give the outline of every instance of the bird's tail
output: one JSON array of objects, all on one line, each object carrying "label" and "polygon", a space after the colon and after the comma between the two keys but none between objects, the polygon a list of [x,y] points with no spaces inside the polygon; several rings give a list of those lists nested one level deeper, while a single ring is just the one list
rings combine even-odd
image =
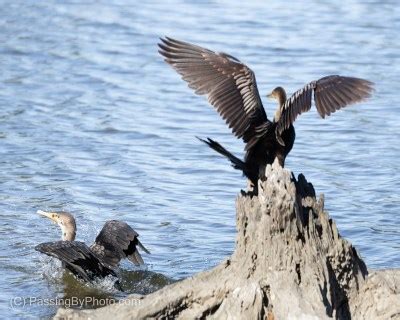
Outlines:
[{"label": "bird's tail", "polygon": [[231,163],[234,168],[243,171],[246,175],[246,166],[244,162],[235,156],[230,152],[217,142],[209,138],[206,140],[197,137],[198,139],[206,144],[211,148],[219,153],[229,159]]},{"label": "bird's tail", "polygon": [[150,251],[146,248],[144,246],[139,240],[138,238],[137,240],[137,245],[144,251],[148,254],[150,254]]},{"label": "bird's tail", "polygon": [[128,259],[136,265],[138,266],[144,264],[143,258],[141,256],[137,248],[138,247],[140,248],[148,254],[150,254],[150,251],[146,249],[136,236],[136,238],[134,242],[130,242],[135,244],[131,247],[132,250],[128,252],[127,257]]}]

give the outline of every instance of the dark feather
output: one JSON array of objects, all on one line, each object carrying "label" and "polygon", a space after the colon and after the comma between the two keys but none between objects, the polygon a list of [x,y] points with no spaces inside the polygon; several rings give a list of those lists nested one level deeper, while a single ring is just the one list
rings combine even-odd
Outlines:
[{"label": "dark feather", "polygon": [[165,61],[174,68],[197,94],[207,95],[209,101],[216,109],[232,131],[238,138],[243,138],[244,142],[248,142],[255,137],[255,128],[268,120],[259,95],[254,74],[247,66],[232,56],[224,53],[217,53],[199,46],[165,37],[159,44],[159,53],[165,57]]},{"label": "dark feather", "polygon": [[137,265],[143,264],[143,260],[140,256],[140,259],[132,259],[133,256],[137,258],[140,255],[137,249],[137,245],[147,253],[151,253],[138,241],[138,233],[131,228],[127,223],[115,220],[111,220],[106,222],[96,239],[94,243],[90,248],[101,260],[105,264],[111,268],[115,268],[123,258],[127,258]]},{"label": "dark feather", "polygon": [[227,158],[231,161],[232,166],[236,169],[242,170],[244,172],[246,171],[246,167],[244,162],[235,156],[230,152],[223,147],[222,145],[215,141],[209,138],[206,139],[208,140],[205,140],[198,137],[196,138],[206,144],[211,148]]},{"label": "dark feather", "polygon": [[367,80],[351,77],[347,77],[335,75],[331,75],[309,83],[304,87],[293,94],[281,107],[281,116],[275,120],[277,124],[277,131],[278,136],[294,122],[298,115],[311,109],[311,100],[313,90],[314,92],[314,98],[317,110],[321,117],[323,118],[346,106],[369,98],[373,90],[373,83]]},{"label": "dark feather", "polygon": [[56,258],[62,261],[65,265],[67,269],[80,278],[87,281],[91,281],[98,277],[102,278],[111,275],[115,277],[117,276],[113,270],[104,265],[85,243],[76,241],[57,241],[55,242],[49,242],[40,244],[35,247],[35,250]]}]

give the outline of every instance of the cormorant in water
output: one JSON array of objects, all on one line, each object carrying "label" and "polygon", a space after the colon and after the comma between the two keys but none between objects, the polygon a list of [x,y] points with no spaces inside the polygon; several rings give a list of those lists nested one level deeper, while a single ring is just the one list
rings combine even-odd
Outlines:
[{"label": "cormorant in water", "polygon": [[322,118],[350,104],[362,101],[370,96],[373,89],[373,83],[363,79],[334,75],[327,76],[307,84],[292,95],[287,99],[285,90],[281,87],[276,88],[267,96],[278,100],[278,107],[272,121],[268,119],[260,98],[253,71],[234,57],[225,53],[219,53],[188,43],[165,37],[159,44],[159,53],[165,57],[165,61],[174,68],[198,95],[207,95],[209,101],[221,115],[237,138],[242,138],[246,144],[245,149],[246,153],[244,162],[228,151],[217,142],[209,138],[201,140],[213,149],[228,158],[231,162],[234,168],[241,170],[256,190],[257,180],[265,177],[265,168],[267,164],[272,164],[276,157],[283,168],[287,154],[292,149],[295,138],[293,123],[299,114],[310,110],[313,96],[317,110]]},{"label": "cormorant in water", "polygon": [[103,278],[110,275],[116,277],[114,270],[122,259],[126,258],[136,265],[140,265],[144,264],[143,260],[138,251],[137,246],[147,253],[150,253],[141,243],[138,238],[138,233],[133,230],[127,223],[116,220],[107,221],[98,235],[94,243],[89,247],[83,242],[75,241],[76,231],[76,225],[74,217],[69,212],[46,212],[39,209],[38,213],[52,220],[60,226],[62,233],[62,241],[49,242],[40,244],[35,247],[35,250],[57,258],[62,261],[64,266],[79,278],[89,282],[99,278]]}]

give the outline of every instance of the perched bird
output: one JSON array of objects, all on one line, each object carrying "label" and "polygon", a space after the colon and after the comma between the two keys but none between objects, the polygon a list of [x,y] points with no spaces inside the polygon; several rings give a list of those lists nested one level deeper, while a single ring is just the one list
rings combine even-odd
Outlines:
[{"label": "perched bird", "polygon": [[147,253],[151,253],[142,245],[138,238],[138,233],[133,230],[127,223],[115,220],[107,221],[98,235],[94,243],[89,247],[84,242],[75,241],[76,233],[76,225],[74,217],[69,212],[46,212],[38,209],[37,213],[50,219],[60,226],[62,233],[62,241],[47,242],[37,245],[35,250],[57,258],[62,261],[64,266],[80,279],[90,282],[98,278],[103,278],[110,275],[116,277],[117,276],[114,270],[122,259],[126,258],[136,265],[140,265],[144,264],[143,260],[137,249],[138,246]]},{"label": "perched bird", "polygon": [[198,95],[207,95],[209,101],[215,108],[231,129],[235,137],[244,139],[246,153],[244,161],[236,157],[217,142],[209,138],[205,140],[199,139],[210,147],[229,159],[234,168],[241,170],[250,181],[253,188],[257,188],[257,179],[265,177],[265,167],[278,159],[279,163],[283,168],[286,157],[292,148],[295,138],[295,132],[293,124],[298,115],[311,109],[313,97],[318,112],[322,118],[329,115],[339,109],[370,97],[373,90],[373,83],[363,79],[334,75],[327,76],[315,81],[310,82],[287,98],[285,90],[281,87],[277,87],[267,96],[277,100],[278,107],[272,120],[268,119],[261,101],[253,71],[233,56],[225,53],[217,53],[199,46],[166,37],[158,44],[160,54],[164,57],[166,62],[174,68]]}]

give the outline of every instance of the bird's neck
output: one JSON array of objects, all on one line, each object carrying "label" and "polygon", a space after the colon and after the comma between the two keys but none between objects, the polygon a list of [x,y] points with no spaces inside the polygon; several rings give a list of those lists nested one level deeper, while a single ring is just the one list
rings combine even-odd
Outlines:
[{"label": "bird's neck", "polygon": [[278,103],[280,108],[282,108],[285,103],[287,98],[286,96],[286,92],[282,90],[282,91],[278,97]]},{"label": "bird's neck", "polygon": [[76,230],[72,228],[66,228],[65,226],[61,226],[62,234],[62,240],[65,241],[74,241],[76,236]]},{"label": "bird's neck", "polygon": [[275,113],[274,118],[275,122],[279,121],[280,118],[283,110],[283,107],[286,101],[286,94],[285,92],[281,92],[278,97],[277,99],[278,101],[278,106]]}]

